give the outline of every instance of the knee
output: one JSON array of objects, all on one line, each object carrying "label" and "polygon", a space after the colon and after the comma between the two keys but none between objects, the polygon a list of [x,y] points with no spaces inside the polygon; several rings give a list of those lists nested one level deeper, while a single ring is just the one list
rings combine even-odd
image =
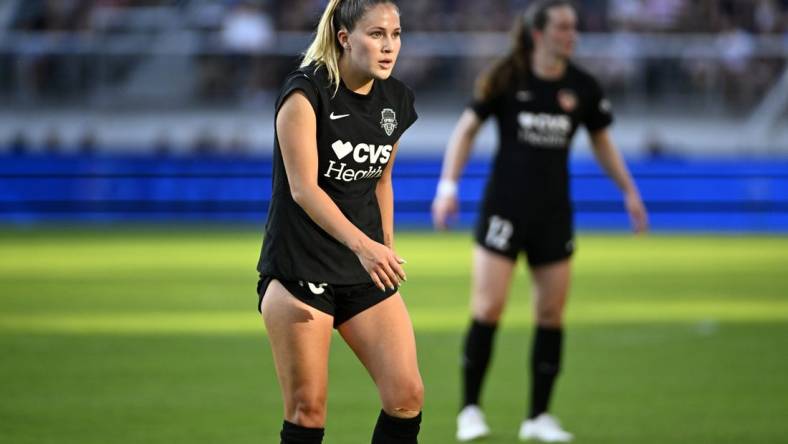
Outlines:
[{"label": "knee", "polygon": [[390,388],[388,396],[383,399],[383,407],[388,415],[401,418],[411,418],[417,416],[423,407],[424,397],[424,387],[421,378],[414,378],[409,380],[401,382]]},{"label": "knee", "polygon": [[288,420],[293,423],[304,427],[315,428],[324,427],[326,416],[326,395],[304,390],[300,390],[295,393],[290,402],[290,407],[287,412]]},{"label": "knee", "polygon": [[563,323],[563,311],[560,307],[549,305],[544,305],[546,306],[537,307],[536,314],[536,318],[537,324],[544,327],[555,328],[561,327]]},{"label": "knee", "polygon": [[497,324],[499,321],[503,311],[503,304],[496,302],[496,299],[491,297],[487,297],[483,294],[476,297],[473,304],[473,316],[476,320],[486,324]]}]

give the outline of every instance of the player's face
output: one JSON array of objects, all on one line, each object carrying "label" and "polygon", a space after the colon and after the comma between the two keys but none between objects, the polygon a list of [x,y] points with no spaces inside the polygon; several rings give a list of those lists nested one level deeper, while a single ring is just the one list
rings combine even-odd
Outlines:
[{"label": "player's face", "polygon": [[548,12],[548,20],[542,35],[542,43],[548,51],[558,57],[566,59],[570,58],[574,51],[578,36],[577,27],[577,16],[575,11],[572,7],[566,6],[551,8]]},{"label": "player's face", "polygon": [[383,3],[371,7],[357,23],[354,30],[348,36],[348,42],[350,46],[350,51],[345,50],[345,56],[349,55],[351,63],[356,69],[376,79],[384,80],[391,76],[394,67],[400,50],[401,44],[400,36],[401,32],[399,12],[393,4]]}]

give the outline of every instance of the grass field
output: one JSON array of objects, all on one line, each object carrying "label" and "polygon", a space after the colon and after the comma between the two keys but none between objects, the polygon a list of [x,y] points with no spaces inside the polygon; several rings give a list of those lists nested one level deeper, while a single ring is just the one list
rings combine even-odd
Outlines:
[{"label": "grass field", "polygon": [[[255,267],[261,234],[248,228],[189,231],[128,229],[0,231],[0,443],[275,443],[282,418],[279,395],[267,342],[255,308]],[[788,237],[680,236],[656,235],[640,239],[625,236],[581,234],[568,316],[565,368],[553,409],[581,443],[786,443],[788,437]],[[427,392],[421,443],[452,443],[458,401],[458,356],[462,331],[467,321],[470,243],[467,233],[444,235],[405,233],[398,237],[398,250],[407,260],[408,283],[402,288],[417,330],[421,366]],[[513,443],[526,403],[525,365],[532,327],[527,278],[522,267],[500,335],[484,403],[494,434],[488,443]],[[332,352],[327,444],[366,443],[379,408],[372,382],[337,335]]]}]

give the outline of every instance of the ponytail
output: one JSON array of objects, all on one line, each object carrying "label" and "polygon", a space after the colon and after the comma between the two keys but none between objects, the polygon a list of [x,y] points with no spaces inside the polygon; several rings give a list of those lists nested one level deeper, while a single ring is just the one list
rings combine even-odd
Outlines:
[{"label": "ponytail", "polygon": [[300,67],[305,67],[315,63],[326,67],[330,84],[334,86],[334,94],[338,89],[340,80],[339,67],[339,61],[341,54],[341,50],[337,37],[338,30],[334,28],[334,18],[335,12],[343,0],[330,0],[324,12],[318,25],[315,37],[313,41],[305,53]]},{"label": "ponytail", "polygon": [[[571,0],[540,0],[531,4],[525,12],[517,17],[511,32],[511,44],[509,53],[494,63],[492,67],[477,79],[475,91],[475,99],[482,101],[487,101],[503,93],[509,88],[521,82],[530,68],[531,58],[534,48],[532,34],[533,30],[544,30],[549,20],[548,11],[555,7],[569,6],[575,8]],[[520,87],[525,85],[516,85]]]}]

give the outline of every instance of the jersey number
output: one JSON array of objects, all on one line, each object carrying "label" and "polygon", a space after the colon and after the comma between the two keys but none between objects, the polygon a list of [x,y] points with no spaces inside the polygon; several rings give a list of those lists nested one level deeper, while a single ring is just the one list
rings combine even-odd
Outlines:
[{"label": "jersey number", "polygon": [[513,226],[511,222],[496,215],[494,215],[489,218],[489,225],[485,241],[487,245],[499,250],[507,250],[509,247],[509,242],[513,232]]}]

